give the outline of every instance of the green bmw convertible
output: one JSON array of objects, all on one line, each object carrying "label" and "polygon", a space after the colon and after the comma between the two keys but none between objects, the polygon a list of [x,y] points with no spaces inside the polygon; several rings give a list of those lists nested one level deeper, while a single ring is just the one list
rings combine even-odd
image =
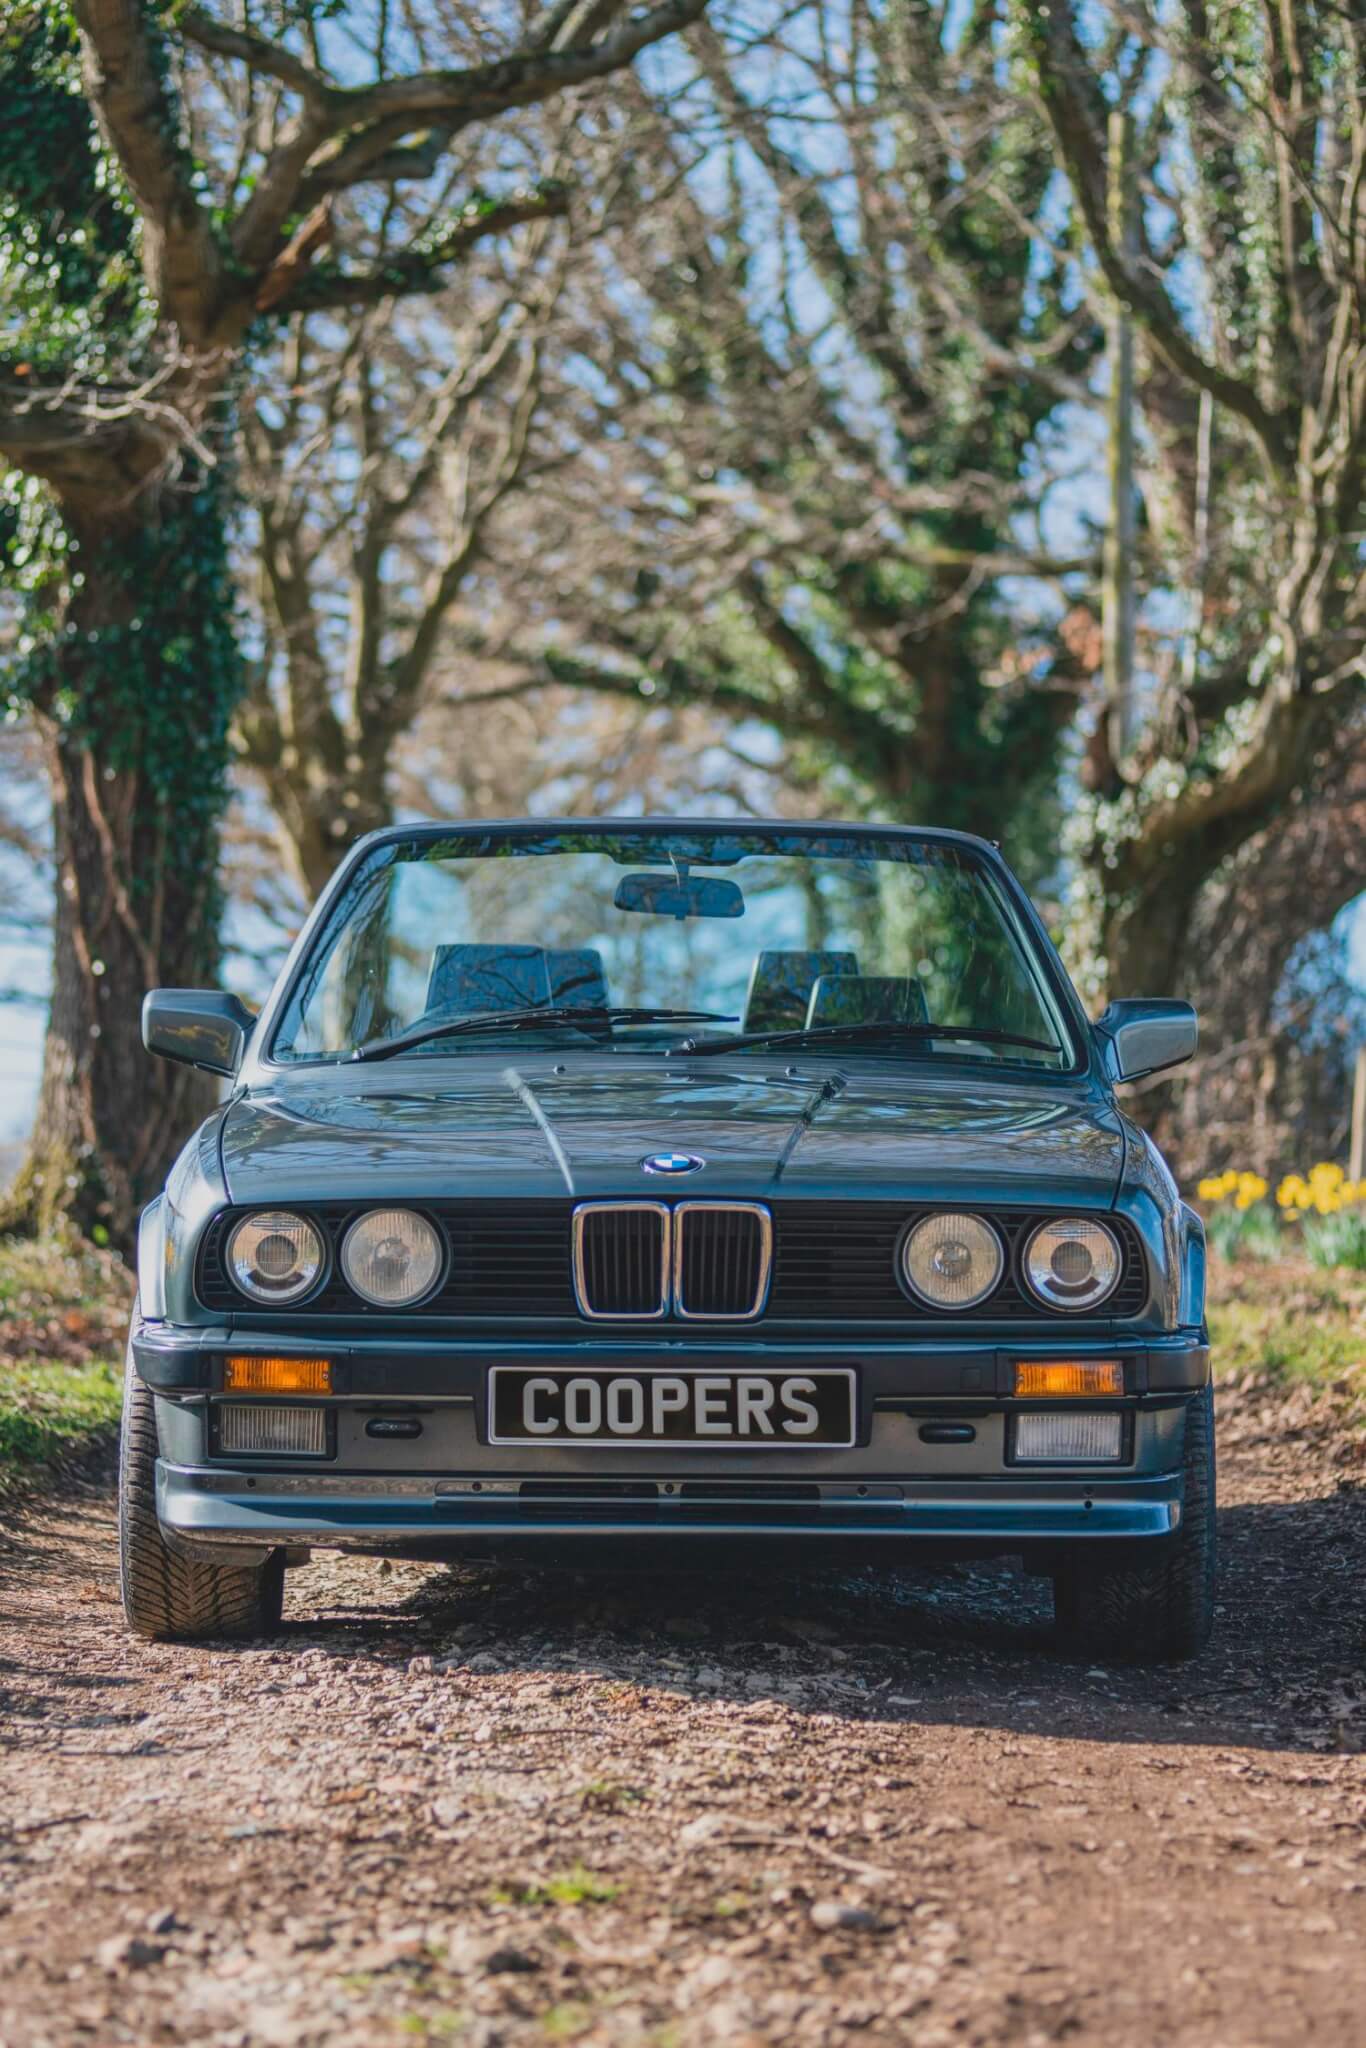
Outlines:
[{"label": "green bmw convertible", "polygon": [[143,1636],[183,1640],[260,1634],[280,1617],[284,1572],[319,1546],[414,1557],[687,1562],[757,1573],[779,1558],[897,1562],[1002,1554],[1051,1579],[1059,1637],[1086,1657],[1177,1658],[1198,1652],[1210,1631],[1214,1576],[1214,1453],[1201,1224],[1115,1091],[1194,1052],[1195,1013],[1178,1000],[1125,1000],[1090,1022],[1027,896],[993,845],[949,831],[718,820],[608,820],[396,827],[359,843],[323,894],[259,1015],[223,993],[157,989],[143,1006],[147,1049],[225,1077],[225,1100],[194,1135],[142,1220],[121,1449],[122,1588],[128,1622]]}]

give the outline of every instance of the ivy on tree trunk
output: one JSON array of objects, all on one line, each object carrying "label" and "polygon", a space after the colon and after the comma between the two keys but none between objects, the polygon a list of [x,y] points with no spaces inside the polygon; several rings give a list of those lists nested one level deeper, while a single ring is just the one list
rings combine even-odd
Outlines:
[{"label": "ivy on tree trunk", "polygon": [[20,681],[42,731],[51,777],[57,869],[53,996],[37,1118],[26,1162],[6,1204],[5,1221],[49,1228],[61,1216],[127,1244],[139,1207],[155,1192],[187,1131],[212,1098],[204,1077],[151,1063],[126,1025],[150,986],[212,983],[218,967],[217,829],[224,798],[228,725],[242,686],[225,536],[225,488],[219,479],[186,474],[175,487],[139,495],[135,519],[111,532],[70,537],[71,592],[61,626],[35,646]]},{"label": "ivy on tree trunk", "polygon": [[[22,670],[9,692],[39,719],[51,759],[59,884],[54,997],[37,1132],[9,1208],[9,1222],[47,1223],[62,1215],[128,1243],[139,1203],[158,1183],[204,1094],[199,1084],[144,1059],[136,1019],[149,985],[210,979],[217,964],[216,836],[240,680],[225,543],[228,486],[217,458],[227,444],[233,384],[259,319],[433,291],[474,243],[525,221],[559,218],[568,196],[553,183],[448,203],[439,163],[455,137],[476,124],[609,75],[698,15],[706,0],[662,0],[646,9],[553,8],[489,60],[396,72],[384,9],[379,12],[369,82],[354,29],[333,37],[331,0],[289,6],[265,30],[158,0],[19,0],[0,25],[0,272],[6,284],[6,326],[0,345],[0,556],[26,601]],[[396,262],[345,264],[331,256],[333,200],[359,186],[404,182],[440,194]],[[213,92],[207,68],[236,67],[244,90],[224,99],[219,132],[195,126]]]}]

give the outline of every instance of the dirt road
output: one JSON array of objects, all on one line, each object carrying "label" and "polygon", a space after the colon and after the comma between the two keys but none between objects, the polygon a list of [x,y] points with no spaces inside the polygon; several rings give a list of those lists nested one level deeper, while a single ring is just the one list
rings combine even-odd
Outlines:
[{"label": "dirt road", "polygon": [[954,2043],[1359,2043],[1366,2035],[1366,1496],[1360,1459],[1314,1420],[1268,1395],[1223,1397],[1223,1612],[1215,1646],[1197,1665],[1151,1674],[1063,1665],[1048,1653],[1038,1587],[994,1566],[907,1581],[515,1578],[327,1559],[291,1576],[290,1623],[280,1641],[228,1651],[137,1646],[123,1633],[116,1598],[111,1496],[101,1480],[5,1531],[0,1592],[0,2038],[8,2048],[70,2043],[325,2044],[457,2039],[460,2043]]}]

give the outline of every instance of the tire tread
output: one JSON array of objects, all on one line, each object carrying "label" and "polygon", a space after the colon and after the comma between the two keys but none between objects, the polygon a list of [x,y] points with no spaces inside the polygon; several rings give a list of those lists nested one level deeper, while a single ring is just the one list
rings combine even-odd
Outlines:
[{"label": "tire tread", "polygon": [[1184,1507],[1180,1531],[1159,1563],[1096,1564],[1084,1559],[1060,1568],[1054,1579],[1055,1617],[1059,1636],[1070,1651],[1116,1661],[1147,1662],[1179,1661],[1195,1656],[1206,1646],[1212,1629],[1216,1567],[1216,1472],[1212,1388],[1208,1385],[1188,1405],[1185,1418]]},{"label": "tire tread", "polygon": [[165,1544],[155,1510],[155,1475],[158,1444],[153,1395],[137,1375],[130,1355],[126,1369],[118,1486],[121,1596],[127,1623],[139,1635],[154,1642],[244,1638],[269,1634],[279,1622],[283,1595],[283,1559],[278,1553],[261,1566],[233,1567],[179,1556]]}]

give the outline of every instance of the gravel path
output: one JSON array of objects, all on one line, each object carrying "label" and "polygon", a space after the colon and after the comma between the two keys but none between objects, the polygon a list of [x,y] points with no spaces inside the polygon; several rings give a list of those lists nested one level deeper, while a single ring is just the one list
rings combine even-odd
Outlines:
[{"label": "gravel path", "polygon": [[108,1479],[98,1477],[4,1532],[0,1563],[0,2040],[9,2048],[46,2044],[585,2043],[916,2043],[1359,2043],[1366,2034],[1366,1605],[1363,1464],[1315,1410],[1246,1389],[1223,1398],[1223,1610],[1214,1648],[1196,1665],[1149,1673],[1066,1665],[1049,1655],[1039,1586],[1003,1568],[958,1568],[936,1577],[526,1577],[324,1558],[290,1577],[289,1626],[277,1642],[219,1651],[137,1645],[120,1625]]}]

